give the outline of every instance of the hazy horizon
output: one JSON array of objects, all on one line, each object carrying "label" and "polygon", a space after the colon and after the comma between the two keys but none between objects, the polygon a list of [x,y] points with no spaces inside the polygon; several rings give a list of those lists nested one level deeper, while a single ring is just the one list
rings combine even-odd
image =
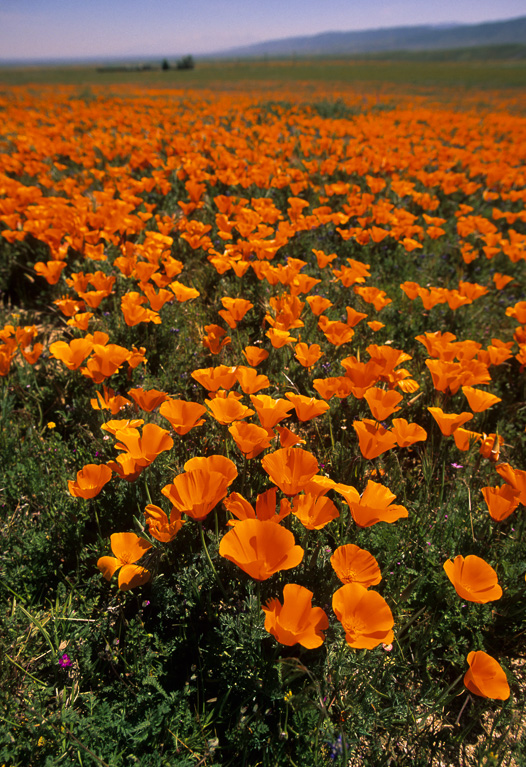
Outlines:
[{"label": "hazy horizon", "polygon": [[248,0],[194,0],[190,3],[176,0],[88,0],[81,4],[67,3],[63,0],[2,0],[0,11],[0,61],[69,60],[194,55],[207,55],[266,41],[338,31],[359,31],[392,27],[455,24],[474,24],[511,19],[526,15],[526,0],[503,0],[498,5],[488,0],[446,0],[424,4],[416,0],[370,0],[366,3],[346,0],[328,0],[323,4],[299,0],[266,0],[265,5]]}]

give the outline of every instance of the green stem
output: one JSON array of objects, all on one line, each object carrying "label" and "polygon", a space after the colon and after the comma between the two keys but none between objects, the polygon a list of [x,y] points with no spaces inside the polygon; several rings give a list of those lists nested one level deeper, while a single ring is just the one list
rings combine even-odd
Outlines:
[{"label": "green stem", "polygon": [[226,600],[227,598],[227,593],[221,580],[213,563],[211,558],[207,547],[205,538],[204,531],[201,521],[198,521],[199,527],[201,540],[207,559],[222,593]]}]

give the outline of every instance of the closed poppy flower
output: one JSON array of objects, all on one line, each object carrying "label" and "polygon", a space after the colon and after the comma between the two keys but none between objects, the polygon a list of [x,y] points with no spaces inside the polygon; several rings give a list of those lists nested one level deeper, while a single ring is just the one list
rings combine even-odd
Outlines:
[{"label": "closed poppy flower", "polygon": [[353,544],[347,544],[337,548],[331,558],[331,564],[337,576],[342,583],[358,583],[366,588],[372,585],[377,585],[382,579],[380,569],[376,560],[370,553]]},{"label": "closed poppy flower", "polygon": [[473,555],[469,555],[465,558],[459,554],[452,562],[449,558],[443,565],[446,574],[460,597],[465,600],[481,604],[500,599],[502,595],[502,590],[498,583],[497,575],[494,569],[480,557]]},{"label": "closed poppy flower", "polygon": [[310,493],[304,493],[294,497],[292,505],[292,513],[298,518],[305,528],[312,530],[318,530],[323,528],[331,521],[339,517],[339,511],[333,502],[328,498]]},{"label": "closed poppy flower", "polygon": [[401,401],[403,397],[400,393],[393,390],[384,390],[377,387],[371,387],[365,392],[364,397],[368,404],[372,414],[375,419],[380,422],[386,420],[394,412],[401,409],[397,406]]},{"label": "closed poppy flower", "polygon": [[472,446],[482,438],[483,434],[459,427],[453,432],[453,438],[458,449],[464,452],[470,450]]},{"label": "closed poppy flower", "polygon": [[376,592],[370,591],[360,584],[355,582],[345,584],[334,593],[332,600],[333,610],[344,628],[347,642],[351,647],[358,649],[372,649],[381,644],[390,644],[394,638],[392,629],[394,622],[391,610],[382,596]]},{"label": "closed poppy flower", "polygon": [[526,505],[526,471],[515,469],[508,463],[497,464],[496,469],[499,475],[503,478],[505,482],[520,493],[519,500],[522,505]]},{"label": "closed poppy flower", "polygon": [[303,559],[304,550],[300,546],[295,545],[294,536],[290,531],[271,521],[261,521],[257,519],[247,519],[240,522],[221,539],[219,550],[220,555],[233,562],[245,572],[256,580],[265,580],[278,572],[296,567]]},{"label": "closed poppy flower", "polygon": [[448,414],[443,412],[441,408],[435,407],[428,407],[427,409],[431,414],[438,425],[440,430],[444,436],[451,436],[457,428],[473,418],[473,413],[463,412],[459,414]]},{"label": "closed poppy flower", "polygon": [[331,301],[321,296],[310,296],[305,299],[308,303],[311,310],[315,316],[319,316],[323,313],[329,308],[333,305]]},{"label": "closed poppy flower", "polygon": [[253,458],[258,455],[271,444],[267,430],[254,424],[247,423],[243,421],[237,421],[230,426],[228,430],[240,450],[247,459]]},{"label": "closed poppy flower", "polygon": [[278,486],[285,495],[293,496],[303,489],[306,484],[318,471],[318,463],[316,459],[311,453],[300,448],[294,447],[290,448],[282,448],[267,455],[260,462],[274,484]]},{"label": "closed poppy flower", "polygon": [[308,397],[290,392],[286,392],[285,397],[291,401],[293,405],[297,416],[300,421],[305,422],[326,412],[330,408],[327,402],[312,397]]},{"label": "closed poppy flower", "polygon": [[120,569],[118,580],[118,585],[121,590],[128,590],[141,585],[149,581],[151,576],[149,571],[143,567],[135,564],[152,547],[149,542],[133,533],[117,533],[110,536],[112,550],[114,557],[105,556],[98,559],[97,566],[106,580],[110,580],[114,573]]},{"label": "closed poppy flower", "polygon": [[500,449],[504,442],[504,437],[494,433],[489,434],[483,434],[479,451],[482,456],[493,462],[498,461],[500,454]]},{"label": "closed poppy flower", "polygon": [[[292,431],[286,427],[276,426],[275,429],[279,437],[279,443],[282,448],[291,447],[298,444],[304,444],[307,442]],[[272,438],[272,432],[270,432],[268,436]]]},{"label": "closed poppy flower", "polygon": [[515,510],[518,507],[520,499],[520,492],[516,490],[509,485],[504,485],[499,487],[485,487],[481,488],[489,513],[492,519],[499,522],[508,518]]},{"label": "closed poppy flower", "polygon": [[510,690],[506,675],[500,664],[494,658],[483,651],[471,651],[467,657],[467,661],[470,667],[464,677],[464,683],[468,690],[474,694],[485,698],[501,700],[507,700],[510,695]]},{"label": "closed poppy flower", "polygon": [[297,341],[297,340],[294,336],[290,334],[288,330],[284,330],[277,328],[272,328],[265,333],[274,348],[279,349],[287,345]]},{"label": "closed poppy flower", "polygon": [[176,433],[181,436],[187,434],[192,428],[202,425],[206,421],[200,417],[206,412],[206,407],[198,403],[177,399],[169,398],[161,404],[159,412],[163,417],[167,419]]},{"label": "closed poppy flower", "polygon": [[469,406],[473,412],[481,412],[486,410],[494,404],[503,400],[500,398],[490,393],[468,386],[463,386],[462,390],[468,401]]},{"label": "closed poppy flower", "polygon": [[231,343],[231,338],[226,335],[225,329],[217,325],[205,325],[205,331],[207,335],[202,336],[202,342],[205,347],[207,347],[212,354],[218,355],[223,348]]},{"label": "closed poppy flower", "polygon": [[145,467],[136,462],[129,453],[124,453],[116,457],[116,461],[109,461],[106,465],[123,479],[129,482],[134,482],[140,475]]},{"label": "closed poppy flower", "polygon": [[268,358],[269,354],[266,350],[253,346],[248,346],[243,349],[243,354],[247,361],[249,365],[255,367]]},{"label": "closed poppy flower", "polygon": [[173,507],[169,516],[159,507],[153,504],[148,504],[145,508],[145,512],[146,523],[149,532],[152,537],[162,542],[169,542],[174,538],[181,528],[184,522],[181,518],[181,513],[177,508]]},{"label": "closed poppy flower", "polygon": [[173,292],[178,302],[185,302],[193,299],[199,297],[200,294],[198,290],[188,287],[177,281],[172,281],[168,286]]},{"label": "closed poppy flower", "polygon": [[168,395],[164,392],[155,389],[145,390],[141,387],[137,388],[131,389],[128,392],[139,408],[147,412],[151,412],[162,403],[165,401]]},{"label": "closed poppy flower", "polygon": [[375,458],[393,447],[396,443],[396,439],[394,434],[376,422],[370,419],[363,419],[360,421],[354,421],[353,426],[358,436],[360,450],[364,458],[369,460]]},{"label": "closed poppy flower", "polygon": [[68,480],[69,493],[75,497],[80,497],[85,499],[89,499],[98,495],[103,487],[111,479],[112,473],[111,469],[104,464],[99,465],[93,464],[88,464],[77,473],[77,477],[75,481]]},{"label": "closed poppy flower", "polygon": [[313,593],[302,586],[295,584],[286,584],[283,589],[283,605],[276,599],[272,599],[262,608],[265,613],[265,628],[281,645],[290,646],[298,643],[309,650],[321,646],[325,638],[322,632],[329,627],[328,617],[320,607],[312,607]]}]

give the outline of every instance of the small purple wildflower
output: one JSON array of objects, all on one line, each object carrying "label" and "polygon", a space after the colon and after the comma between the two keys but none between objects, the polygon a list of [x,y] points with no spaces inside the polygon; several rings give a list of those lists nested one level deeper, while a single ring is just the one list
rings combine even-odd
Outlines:
[{"label": "small purple wildflower", "polygon": [[61,668],[67,668],[72,666],[72,662],[68,655],[67,654],[63,654],[59,659],[59,664]]}]

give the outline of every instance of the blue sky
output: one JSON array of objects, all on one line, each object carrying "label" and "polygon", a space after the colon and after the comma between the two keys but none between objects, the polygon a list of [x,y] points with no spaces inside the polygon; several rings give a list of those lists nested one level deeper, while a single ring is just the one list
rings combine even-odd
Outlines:
[{"label": "blue sky", "polygon": [[454,22],[471,23],[500,20],[526,15],[526,0],[401,0],[0,0],[0,59],[65,58],[99,56],[178,56],[190,53],[196,55],[272,39],[337,30],[358,30],[382,27]]}]

